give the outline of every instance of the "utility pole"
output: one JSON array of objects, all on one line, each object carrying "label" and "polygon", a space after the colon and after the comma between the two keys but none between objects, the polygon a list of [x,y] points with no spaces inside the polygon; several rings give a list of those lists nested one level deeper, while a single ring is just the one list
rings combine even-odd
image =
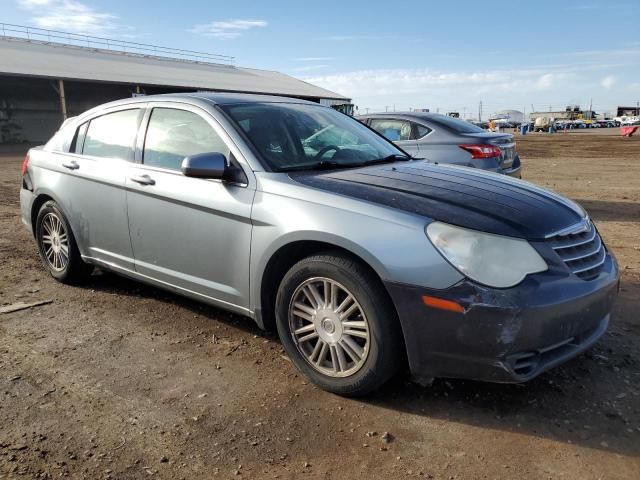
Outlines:
[{"label": "utility pole", "polygon": [[388,112],[389,106],[385,106],[385,112]]},{"label": "utility pole", "polygon": [[478,121],[481,122],[482,122],[482,101],[479,102],[478,117]]},{"label": "utility pole", "polygon": [[589,118],[587,119],[592,120],[592,97],[590,100],[589,113]]}]

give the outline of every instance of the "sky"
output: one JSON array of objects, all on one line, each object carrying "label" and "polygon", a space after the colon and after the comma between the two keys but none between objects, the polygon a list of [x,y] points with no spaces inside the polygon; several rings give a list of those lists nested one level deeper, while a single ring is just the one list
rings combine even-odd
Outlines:
[{"label": "sky", "polygon": [[440,112],[457,111],[469,118],[477,118],[480,101],[484,116],[502,109],[549,111],[576,104],[586,109],[591,101],[596,112],[613,111],[617,105],[635,105],[640,99],[640,0],[548,0],[501,2],[426,0],[408,1],[350,0],[313,2],[296,0],[242,1],[183,0],[179,2],[107,0],[0,0],[0,22],[61,30],[234,56],[235,65],[281,71],[352,98],[360,112],[425,108]]}]

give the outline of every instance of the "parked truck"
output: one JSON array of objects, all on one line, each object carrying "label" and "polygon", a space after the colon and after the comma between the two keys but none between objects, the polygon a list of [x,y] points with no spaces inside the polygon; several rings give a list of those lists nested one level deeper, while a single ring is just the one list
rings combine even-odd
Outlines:
[{"label": "parked truck", "polygon": [[554,120],[552,117],[542,116],[536,118],[534,124],[534,132],[548,132],[554,122]]}]

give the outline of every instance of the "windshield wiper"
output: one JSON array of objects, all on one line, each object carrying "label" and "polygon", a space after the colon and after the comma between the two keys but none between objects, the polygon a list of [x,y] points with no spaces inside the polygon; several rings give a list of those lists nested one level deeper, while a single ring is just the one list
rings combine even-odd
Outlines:
[{"label": "windshield wiper", "polygon": [[336,168],[345,167],[349,167],[352,165],[347,165],[343,164],[333,161],[322,160],[312,165],[309,168],[313,170],[322,170]]},{"label": "windshield wiper", "polygon": [[400,154],[393,154],[377,159],[369,160],[362,163],[362,165],[369,165],[385,163],[389,163],[397,161],[409,161],[414,159],[408,155]]},{"label": "windshield wiper", "polygon": [[293,166],[279,168],[275,170],[279,172],[284,172],[304,170],[322,170],[334,168],[348,168],[352,166],[361,166],[361,164],[355,165],[347,165],[340,163],[332,161],[323,160],[318,162],[310,164],[293,165]]},{"label": "windshield wiper", "polygon": [[325,170],[337,168],[356,168],[375,164],[395,162],[396,161],[408,161],[413,159],[412,157],[400,154],[394,154],[382,158],[354,163],[341,163],[329,160],[323,160],[313,164],[307,164],[284,167],[276,170],[283,172],[301,170]]}]

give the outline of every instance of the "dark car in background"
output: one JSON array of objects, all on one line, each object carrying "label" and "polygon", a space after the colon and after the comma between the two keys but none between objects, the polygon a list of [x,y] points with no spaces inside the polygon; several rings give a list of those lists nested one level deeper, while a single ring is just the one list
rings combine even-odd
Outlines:
[{"label": "dark car in background", "polygon": [[516,150],[516,145],[511,134],[488,132],[469,122],[440,114],[422,112],[394,113],[365,114],[356,118],[395,143],[406,152],[416,158],[425,158],[433,162],[452,164],[478,168],[521,178],[521,162]]}]

